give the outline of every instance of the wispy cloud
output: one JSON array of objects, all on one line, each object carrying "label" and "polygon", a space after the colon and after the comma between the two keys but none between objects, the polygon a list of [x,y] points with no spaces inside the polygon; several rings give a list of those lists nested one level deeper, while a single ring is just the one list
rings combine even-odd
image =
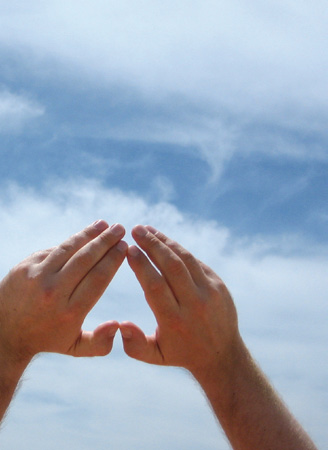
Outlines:
[{"label": "wispy cloud", "polygon": [[[117,102],[139,109],[134,115],[128,115],[118,123],[109,123],[106,129],[109,136],[186,144],[194,147],[211,166],[213,179],[218,177],[224,164],[234,152],[250,152],[264,150],[291,157],[326,155],[326,142],[324,135],[328,118],[328,101],[326,85],[326,74],[328,70],[327,33],[328,20],[323,1],[318,1],[315,6],[290,2],[271,2],[264,8],[257,2],[245,5],[237,1],[217,3],[211,0],[179,3],[179,7],[173,2],[144,1],[136,6],[127,0],[120,2],[58,2],[51,4],[35,1],[28,1],[29,7],[6,7],[1,19],[0,38],[3,47],[19,51],[34,62],[35,70],[63,80],[64,74],[76,80],[76,84],[101,86],[105,94],[118,87],[125,93]],[[304,135],[323,139],[310,153],[303,144]],[[176,99],[184,99],[184,108],[174,110],[170,120],[168,104],[176,104]],[[249,128],[257,123],[256,139],[249,141]],[[139,100],[133,105],[133,99],[125,96],[130,88]],[[86,122],[84,131],[97,127]],[[149,104],[157,114],[150,117]],[[149,111],[145,116],[145,104]],[[50,65],[52,70],[44,69]]]},{"label": "wispy cloud", "polygon": [[15,133],[21,131],[24,126],[32,120],[44,115],[44,108],[36,102],[22,95],[18,95],[3,89],[0,93],[0,134]]}]

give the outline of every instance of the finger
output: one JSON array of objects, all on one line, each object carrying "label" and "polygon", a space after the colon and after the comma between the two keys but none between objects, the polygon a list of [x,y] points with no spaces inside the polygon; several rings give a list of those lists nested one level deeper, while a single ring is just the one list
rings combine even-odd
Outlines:
[{"label": "finger", "polygon": [[178,302],[167,283],[165,279],[154,267],[143,253],[135,246],[131,246],[128,251],[128,263],[135,274],[144,292],[145,297],[157,320],[159,322],[164,318],[173,314],[179,310],[179,306]]},{"label": "finger", "polygon": [[36,264],[40,264],[41,263],[54,251],[56,247],[53,247],[51,248],[35,252],[28,257],[26,261]]},{"label": "finger", "polygon": [[90,242],[89,242],[72,256],[70,260],[63,266],[59,273],[61,281],[68,291],[73,290],[90,271],[106,255],[108,251],[112,248],[121,240],[125,233],[124,227],[121,225],[117,225],[114,227],[108,228]]},{"label": "finger", "polygon": [[189,302],[192,295],[195,290],[196,286],[187,267],[179,256],[164,243],[159,240],[156,236],[147,230],[144,226],[138,225],[133,229],[132,234],[138,244],[147,254],[151,260],[160,271],[165,278],[179,303]]},{"label": "finger", "polygon": [[72,308],[76,307],[81,310],[86,314],[95,304],[100,298],[117,271],[125,259],[128,247],[128,243],[121,241],[108,251],[105,255],[88,273],[76,287],[70,298],[70,304]]},{"label": "finger", "polygon": [[120,330],[123,342],[123,345],[125,353],[132,358],[151,364],[162,365],[164,364],[164,359],[159,347],[158,347],[155,335],[151,336],[146,336],[141,329],[134,324],[130,322],[124,322],[120,324]]},{"label": "finger", "polygon": [[108,228],[108,224],[104,220],[100,220],[87,227],[83,230],[69,238],[53,250],[46,259],[45,262],[46,270],[53,273],[58,272],[72,257],[75,253],[100,234]]},{"label": "finger", "polygon": [[92,332],[82,331],[79,337],[72,347],[68,350],[67,354],[72,356],[79,357],[83,357],[104,356],[110,353],[112,349],[113,345],[113,341],[116,333],[119,327],[119,323],[115,321],[110,321],[100,325]]},{"label": "finger", "polygon": [[162,242],[170,248],[175,254],[180,257],[189,271],[195,283],[200,286],[206,282],[206,277],[203,270],[201,262],[196,258],[187,250],[178,243],[174,241],[169,238],[164,234],[153,227],[148,225],[149,226],[144,227],[153,234]]},{"label": "finger", "polygon": [[209,278],[220,278],[213,269],[212,269],[204,263],[202,262],[200,262],[201,265],[205,275]]}]

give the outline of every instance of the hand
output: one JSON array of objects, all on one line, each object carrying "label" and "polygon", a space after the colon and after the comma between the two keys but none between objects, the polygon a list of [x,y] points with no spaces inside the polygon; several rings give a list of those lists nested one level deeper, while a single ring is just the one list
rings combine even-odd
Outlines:
[{"label": "hand", "polygon": [[114,337],[119,325],[116,321],[110,321],[99,326],[92,332],[82,331],[81,327],[87,314],[101,296],[126,256],[128,245],[121,240],[126,231],[120,224],[109,228],[107,222],[99,221],[70,238],[57,247],[33,254],[14,268],[0,284],[0,354],[6,363],[28,361],[39,352],[55,352],[76,356],[94,356],[108,354],[112,347]]},{"label": "hand", "polygon": [[182,247],[151,227],[139,226],[135,227],[132,234],[137,243],[157,268],[158,272],[143,253],[135,246],[130,247],[128,253],[128,261],[143,289],[147,301],[155,316],[158,325],[154,336],[146,336],[134,323],[124,322],[120,326],[125,352],[133,358],[153,364],[179,366],[189,369],[195,376],[221,364],[224,365],[230,358],[233,350],[240,345],[241,340],[238,329],[236,310],[230,294],[220,278],[207,266],[195,258]]}]

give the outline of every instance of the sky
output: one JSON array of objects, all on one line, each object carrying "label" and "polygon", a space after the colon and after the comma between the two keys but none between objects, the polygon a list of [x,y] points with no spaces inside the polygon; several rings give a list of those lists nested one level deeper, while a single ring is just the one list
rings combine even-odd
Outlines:
[{"label": "sky", "polygon": [[[56,245],[98,218],[125,224],[128,244],[133,244],[130,232],[136,223],[151,224],[178,241],[215,270],[227,284],[237,305],[241,333],[248,348],[291,410],[320,448],[328,447],[327,273],[328,229],[328,98],[327,81],[328,13],[326,2],[235,0],[150,1],[74,0],[0,2],[0,277],[31,252]],[[0,432],[0,447],[5,450],[78,449],[163,450],[230,449],[201,391],[190,375],[181,369],[150,366],[127,358],[117,335],[112,353],[105,358],[78,359],[52,354],[40,355],[29,367]],[[86,320],[84,329],[92,329],[105,320],[132,320],[150,334],[157,326],[131,270],[125,262],[106,292]]]}]

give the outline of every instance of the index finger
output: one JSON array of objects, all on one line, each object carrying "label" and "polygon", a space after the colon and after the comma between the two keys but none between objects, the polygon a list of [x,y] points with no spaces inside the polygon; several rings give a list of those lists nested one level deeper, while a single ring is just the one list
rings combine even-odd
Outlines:
[{"label": "index finger", "polygon": [[193,255],[178,243],[169,238],[161,232],[157,230],[153,227],[148,225],[149,226],[144,227],[153,234],[162,242],[170,248],[184,263],[194,281],[198,286],[202,286],[207,282],[205,270],[203,268],[204,264],[193,256]]},{"label": "index finger", "polygon": [[125,233],[124,226],[117,224],[109,228],[108,228],[95,238],[89,242],[76,252],[61,269],[59,273],[62,286],[66,286],[68,290],[72,291],[93,268],[108,252],[111,249],[120,242]]},{"label": "index finger", "polygon": [[198,289],[188,269],[180,256],[176,253],[167,245],[159,239],[144,226],[138,225],[133,230],[133,236],[136,241],[145,252],[162,274],[176,298],[179,304],[188,303],[194,298],[197,293]]},{"label": "index finger", "polygon": [[157,322],[160,324],[161,320],[171,316],[178,312],[179,308],[179,300],[177,299],[164,278],[155,268],[141,250],[134,246],[130,246],[128,253],[128,262],[131,268],[134,272],[144,292],[147,301],[156,318]]}]

